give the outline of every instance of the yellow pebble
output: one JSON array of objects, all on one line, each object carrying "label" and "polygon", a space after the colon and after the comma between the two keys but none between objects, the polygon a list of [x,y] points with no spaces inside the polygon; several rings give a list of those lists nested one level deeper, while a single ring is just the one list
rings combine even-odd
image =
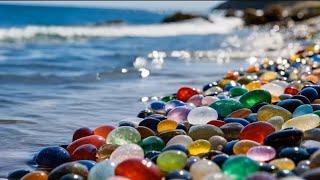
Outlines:
[{"label": "yellow pebble", "polygon": [[278,73],[276,72],[270,71],[268,71],[264,73],[260,76],[260,80],[264,82],[269,82],[276,79],[278,75]]},{"label": "yellow pebble", "polygon": [[311,103],[314,104],[320,104],[320,99],[316,99]]},{"label": "yellow pebble", "polygon": [[247,89],[250,91],[257,89],[259,89],[261,87],[261,83],[258,81],[254,81],[249,83],[245,86],[246,88]]},{"label": "yellow pebble", "polygon": [[34,171],[32,172],[31,172],[22,177],[21,180],[47,180],[48,178],[48,176],[46,172],[42,171]]},{"label": "yellow pebble", "polygon": [[190,155],[193,156],[198,156],[209,152],[211,148],[211,146],[210,142],[206,140],[200,139],[201,140],[197,140],[188,145],[188,150]]},{"label": "yellow pebble", "polygon": [[268,163],[275,166],[280,170],[293,170],[295,168],[295,164],[291,159],[285,158],[279,158],[281,159],[276,159],[271,161],[271,162]]},{"label": "yellow pebble", "polygon": [[170,120],[164,120],[160,122],[159,122],[157,126],[157,130],[159,133],[165,131],[171,130],[175,130],[177,126],[178,125],[176,121]]},{"label": "yellow pebble", "polygon": [[250,140],[242,140],[238,141],[233,147],[233,150],[234,154],[238,155],[239,154],[246,154],[248,150],[252,147],[257,146],[261,145],[260,144],[254,141]]}]

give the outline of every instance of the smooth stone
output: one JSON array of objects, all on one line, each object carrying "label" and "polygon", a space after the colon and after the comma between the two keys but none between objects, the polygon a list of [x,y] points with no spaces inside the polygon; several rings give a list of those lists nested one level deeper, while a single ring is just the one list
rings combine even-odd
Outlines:
[{"label": "smooth stone", "polygon": [[259,103],[258,103],[254,105],[250,108],[253,113],[257,113],[260,108],[266,105],[269,105],[269,103],[263,102]]},{"label": "smooth stone", "polygon": [[245,118],[249,116],[252,112],[250,109],[246,108],[243,108],[239,109],[233,112],[226,117],[237,118]]},{"label": "smooth stone", "polygon": [[14,171],[9,173],[7,177],[8,180],[20,180],[21,178],[31,172],[30,171],[30,170],[19,169]]},{"label": "smooth stone", "polygon": [[162,152],[172,150],[176,150],[181,151],[185,153],[187,156],[189,153],[189,152],[186,146],[179,144],[171,144],[173,145],[169,145],[162,149]]},{"label": "smooth stone", "polygon": [[193,156],[200,156],[209,152],[211,148],[211,145],[209,141],[201,139],[200,139],[198,140],[197,140],[188,145],[188,148],[187,146],[190,155]]},{"label": "smooth stone", "polygon": [[308,171],[307,171],[301,175],[302,178],[306,180],[319,180],[320,178],[320,168],[314,168],[316,169],[312,169]]},{"label": "smooth stone", "polygon": [[74,141],[83,137],[90,136],[90,135],[94,135],[94,130],[93,132],[90,128],[86,127],[83,127],[78,129],[74,132],[73,136],[72,141]]},{"label": "smooth stone", "polygon": [[91,160],[80,160],[76,161],[76,162],[81,164],[87,167],[88,171],[89,170],[94,166],[96,165],[96,162]]},{"label": "smooth stone", "polygon": [[243,107],[243,105],[239,102],[235,100],[231,99],[221,99],[223,100],[219,100],[210,105],[211,108],[215,109],[218,113],[219,117],[225,117],[229,115],[231,113],[239,109],[242,109]]},{"label": "smooth stone", "polygon": [[258,115],[256,113],[252,113],[246,118],[245,119],[251,123],[256,122],[258,121],[256,116]]},{"label": "smooth stone", "polygon": [[197,94],[195,95],[194,95],[188,99],[187,103],[192,105],[196,107],[198,107],[202,106],[202,100],[204,97],[203,95]]},{"label": "smooth stone", "polygon": [[189,171],[190,171],[191,166],[196,162],[200,160],[200,157],[194,156],[190,156],[188,159],[186,164],[184,168],[185,169]]},{"label": "smooth stone", "polygon": [[295,95],[290,98],[293,99],[294,99],[302,101],[304,104],[310,104],[311,102],[310,103],[309,99],[302,95]]},{"label": "smooth stone", "polygon": [[227,142],[227,141],[224,137],[220,136],[211,136],[213,137],[209,138],[209,141],[211,145],[211,149],[213,150],[217,150],[222,151],[224,146]]},{"label": "smooth stone", "polygon": [[22,180],[47,180],[48,178],[48,176],[46,172],[42,171],[35,171],[31,172],[25,175],[20,179]]},{"label": "smooth stone", "polygon": [[164,102],[160,101],[153,101],[155,102],[151,102],[149,106],[149,109],[155,113],[161,114],[165,114],[166,113],[165,106],[166,104]]},{"label": "smooth stone", "polygon": [[147,127],[143,126],[139,126],[135,128],[137,129],[137,130],[141,136],[141,140],[142,139],[146,138],[150,136],[155,136],[156,134],[154,131]]},{"label": "smooth stone", "polygon": [[97,135],[101,136],[105,138],[107,138],[108,134],[113,130],[116,129],[116,126],[110,125],[102,125],[94,129],[94,134]]},{"label": "smooth stone", "polygon": [[220,127],[225,124],[225,122],[221,120],[213,120],[211,121],[210,121],[206,124],[213,125],[219,127]]},{"label": "smooth stone", "polygon": [[286,109],[292,113],[293,113],[296,108],[304,104],[303,103],[301,100],[295,99],[287,99],[282,101],[281,101],[277,103],[277,107],[278,106],[282,107]]},{"label": "smooth stone", "polygon": [[306,149],[298,147],[288,147],[281,149],[281,150],[278,155],[281,158],[288,158],[292,160],[296,163],[300,162],[300,161],[308,159],[310,155],[309,154],[306,150]]},{"label": "smooth stone", "polygon": [[224,174],[228,175],[237,180],[241,180],[251,175],[259,170],[259,166],[256,162],[245,156],[240,155],[238,156],[233,156],[228,159],[223,165],[222,167]]},{"label": "smooth stone", "polygon": [[263,162],[272,160],[276,155],[276,151],[273,147],[269,146],[254,146],[249,149],[246,154],[247,156],[248,157],[256,161]]},{"label": "smooth stone", "polygon": [[252,90],[254,91],[250,91],[242,95],[240,99],[239,100],[245,107],[250,108],[256,104],[262,102],[271,103],[271,95],[268,91],[262,90]]},{"label": "smooth stone", "polygon": [[110,157],[110,160],[116,164],[118,164],[125,160],[132,158],[144,158],[144,151],[139,145],[133,144],[125,144],[120,146],[116,149],[112,153]]},{"label": "smooth stone", "polygon": [[146,158],[154,162],[155,164],[158,157],[161,153],[160,151],[149,151],[149,152],[145,154],[145,158]]},{"label": "smooth stone", "polygon": [[173,100],[176,98],[172,95],[167,95],[169,96],[165,96],[161,98],[161,101],[166,102],[168,102]]},{"label": "smooth stone", "polygon": [[132,158],[124,161],[123,161],[117,165],[114,171],[115,175],[125,177],[131,180],[149,180],[151,179],[156,180],[160,180],[162,179],[162,175],[159,168],[151,161],[147,159],[139,158]]},{"label": "smooth stone", "polygon": [[208,175],[204,176],[202,180],[231,180],[231,177],[226,175],[222,173],[209,173],[211,174],[206,174]]},{"label": "smooth stone", "polygon": [[250,148],[257,146],[261,145],[260,144],[254,141],[250,140],[241,140],[236,143],[235,144],[233,147],[233,153],[236,155],[243,154],[245,155]]},{"label": "smooth stone", "polygon": [[307,88],[302,89],[299,94],[300,94],[308,98],[310,102],[311,102],[318,98],[318,93],[315,89],[311,87],[307,87]]},{"label": "smooth stone", "polygon": [[302,115],[309,114],[313,113],[313,109],[311,105],[307,104],[303,104],[305,105],[300,105],[302,106],[297,107],[293,113],[293,117],[297,117]]},{"label": "smooth stone", "polygon": [[155,132],[157,131],[157,126],[160,122],[160,120],[155,118],[149,117],[146,118],[139,123],[139,126],[144,126],[149,128]]},{"label": "smooth stone", "polygon": [[273,147],[276,149],[278,149],[282,147],[286,147],[299,146],[302,140],[303,136],[303,132],[300,130],[292,128],[288,129],[282,129],[284,130],[274,132],[268,135],[264,140],[264,145],[268,145]]},{"label": "smooth stone", "polygon": [[89,170],[88,180],[105,180],[109,177],[113,176],[116,164],[113,162],[109,160],[104,160],[98,163],[93,167],[92,167],[90,171]]},{"label": "smooth stone", "polygon": [[287,99],[291,99],[292,97],[292,95],[288,94],[283,94],[279,96],[280,101],[283,100]]},{"label": "smooth stone", "polygon": [[320,150],[317,151],[310,156],[310,163],[309,167],[312,169],[316,168],[320,168]]},{"label": "smooth stone", "polygon": [[197,125],[198,124],[205,124],[210,121],[212,120],[216,120],[218,118],[218,114],[216,110],[206,106],[201,106],[203,107],[197,107],[191,110],[188,115],[187,118],[188,122],[191,124]]},{"label": "smooth stone", "polygon": [[262,85],[260,89],[268,91],[272,96],[276,96],[277,97],[283,94],[284,92],[284,88],[276,84],[272,83],[269,83]]},{"label": "smooth stone", "polygon": [[84,178],[79,175],[72,173],[68,173],[70,174],[67,174],[61,177],[60,180],[84,180]]},{"label": "smooth stone", "polygon": [[202,139],[207,140],[209,140],[209,138],[216,135],[223,136],[223,133],[221,129],[215,126],[206,124],[204,125],[198,125],[192,126],[189,130],[188,135],[194,140]]},{"label": "smooth stone", "polygon": [[157,166],[159,167],[161,171],[166,172],[170,172],[175,170],[179,170],[183,169],[187,162],[187,155],[181,151],[171,150],[163,152],[158,156],[157,161]]},{"label": "smooth stone", "polygon": [[193,180],[201,180],[207,175],[211,173],[219,173],[221,171],[219,167],[214,162],[207,160],[203,159],[196,162],[192,165],[190,169],[190,173],[192,177]]},{"label": "smooth stone", "polygon": [[282,126],[283,122],[284,124],[284,119],[280,116],[275,116],[271,118],[266,121],[271,124],[275,129],[277,131],[281,130]]},{"label": "smooth stone", "polygon": [[177,128],[178,124],[176,121],[170,120],[162,120],[164,121],[160,121],[157,125],[157,132],[160,132],[158,133],[166,131],[175,130]]},{"label": "smooth stone", "polygon": [[255,173],[247,177],[246,180],[276,180],[276,179],[272,174],[264,172],[259,172]]},{"label": "smooth stone", "polygon": [[72,161],[83,160],[91,160],[95,161],[96,159],[97,148],[93,145],[89,144],[84,144],[75,149],[71,155],[71,157]]},{"label": "smooth stone", "polygon": [[217,86],[214,86],[210,88],[203,92],[204,95],[207,96],[211,96],[216,95],[224,91],[223,90],[221,87]]},{"label": "smooth stone", "polygon": [[228,140],[231,140],[238,139],[239,136],[241,131],[244,127],[242,124],[238,123],[228,123],[224,125],[219,128],[223,131],[224,135],[222,136]]},{"label": "smooth stone", "polygon": [[208,106],[213,103],[219,100],[219,98],[215,96],[205,96],[202,100],[202,105],[207,106]]},{"label": "smooth stone", "polygon": [[192,138],[190,136],[184,135],[179,135],[175,136],[168,141],[166,145],[167,146],[175,144],[184,145],[186,147],[193,142]]},{"label": "smooth stone", "polygon": [[124,120],[122,122],[121,120],[118,124],[118,127],[127,126],[135,128],[137,127],[137,124],[134,122],[129,121],[125,120]]},{"label": "smooth stone", "polygon": [[188,87],[182,87],[177,91],[176,96],[177,99],[182,101],[185,102],[194,95],[199,94],[199,93],[196,89]]},{"label": "smooth stone", "polygon": [[269,82],[276,79],[278,77],[278,73],[271,71],[267,71],[265,72],[260,76],[260,80],[264,82]]},{"label": "smooth stone", "polygon": [[103,136],[96,135],[93,135],[89,136],[83,137],[79,139],[78,139],[67,146],[67,148],[66,148],[70,154],[72,154],[74,150],[78,148],[80,146],[85,144],[89,144],[94,145],[97,149],[104,145],[106,142],[105,138],[101,137]]},{"label": "smooth stone", "polygon": [[278,170],[279,169],[275,166],[268,163],[260,162],[259,165],[259,171],[271,173],[273,174],[277,172]]},{"label": "smooth stone", "polygon": [[168,112],[177,107],[181,106],[185,106],[186,104],[183,102],[179,100],[175,100],[177,99],[173,100],[172,100],[166,103],[165,108],[166,112]]},{"label": "smooth stone", "polygon": [[115,144],[119,145],[128,144],[136,144],[141,140],[141,136],[140,134],[135,128],[127,126],[122,126],[124,127],[119,127],[111,131],[108,136],[106,140],[107,144]]},{"label": "smooth stone", "polygon": [[288,128],[291,127],[296,128],[300,130],[305,131],[318,127],[320,124],[320,120],[319,116],[318,116],[314,114],[307,114],[305,115],[299,116],[291,119],[287,121],[282,125],[282,129]]},{"label": "smooth stone", "polygon": [[266,122],[260,121],[258,122],[250,123],[250,124],[242,129],[239,136],[239,139],[243,140],[246,139],[254,141],[260,143],[261,145],[267,136],[275,131],[274,127],[270,124]]},{"label": "smooth stone", "polygon": [[105,159],[109,159],[114,150],[116,149],[120,146],[116,144],[106,144],[102,146],[98,149],[96,156],[97,156],[97,161],[100,161]]},{"label": "smooth stone", "polygon": [[291,171],[289,170],[281,170],[277,172],[276,175],[277,178],[283,178],[287,177],[288,178],[296,175]]},{"label": "smooth stone", "polygon": [[248,92],[248,90],[240,87],[232,87],[229,91],[229,92],[232,98],[233,97],[240,96]]},{"label": "smooth stone", "polygon": [[223,154],[219,154],[212,157],[210,159],[214,162],[220,167],[222,167],[223,163],[229,158],[229,155],[222,153]]},{"label": "smooth stone", "polygon": [[228,142],[227,142],[224,147],[222,151],[223,152],[229,155],[233,155],[233,146],[240,140],[232,140]]},{"label": "smooth stone", "polygon": [[286,87],[284,91],[285,94],[295,95],[299,93],[299,90],[297,88],[290,86],[288,87]]},{"label": "smooth stone", "polygon": [[291,159],[285,158],[278,158],[280,159],[275,159],[269,162],[269,164],[276,166],[279,170],[293,170],[295,168],[295,164]]},{"label": "smooth stone", "polygon": [[315,128],[305,131],[304,132],[304,140],[311,140],[320,141],[320,128]]},{"label": "smooth stone", "polygon": [[164,141],[160,138],[156,136],[150,136],[144,139],[140,142],[139,143],[139,144],[142,148],[145,154],[149,152],[150,151],[161,151],[165,146],[165,145]]},{"label": "smooth stone", "polygon": [[172,138],[178,135],[186,135],[186,132],[185,131],[180,129],[177,129],[175,130],[162,132],[158,134],[158,138],[159,136],[164,142],[165,143],[166,143]]},{"label": "smooth stone", "polygon": [[39,152],[36,156],[36,158],[35,160],[38,165],[39,166],[45,168],[54,168],[62,164],[70,161],[71,159],[70,155],[68,152],[68,151],[61,147],[55,146],[51,146],[53,147],[48,147],[44,148],[41,150]]},{"label": "smooth stone", "polygon": [[250,122],[242,118],[225,118],[224,121],[226,124],[229,123],[239,123],[243,125],[243,126],[247,126]]},{"label": "smooth stone", "polygon": [[189,172],[185,170],[174,170],[176,171],[172,171],[166,175],[166,179],[169,180],[175,180],[179,179],[184,180],[192,180],[192,178]]},{"label": "smooth stone", "polygon": [[257,115],[257,119],[260,121],[266,121],[275,116],[280,116],[286,121],[292,118],[292,116],[291,112],[279,106],[273,105],[265,105],[258,110]]},{"label": "smooth stone", "polygon": [[169,111],[167,115],[167,119],[172,120],[173,120],[179,123],[182,122],[187,121],[187,117],[191,109],[185,106],[180,106],[178,107],[177,107]]},{"label": "smooth stone", "polygon": [[84,178],[85,180],[87,177],[89,172],[88,171],[87,167],[79,163],[75,162],[67,162],[69,163],[65,163],[57,167],[50,172],[48,176],[48,180],[55,180],[59,179],[63,176],[70,173],[77,174]]}]

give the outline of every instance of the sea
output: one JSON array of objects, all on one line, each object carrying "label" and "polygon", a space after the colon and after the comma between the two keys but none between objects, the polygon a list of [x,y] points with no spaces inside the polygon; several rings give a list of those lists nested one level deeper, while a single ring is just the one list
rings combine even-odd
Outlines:
[{"label": "sea", "polygon": [[63,145],[71,142],[72,134],[77,128],[84,127],[94,128],[104,124],[115,124],[124,120],[138,122],[137,114],[142,110],[147,108],[149,103],[162,97],[176,92],[179,87],[188,86],[201,89],[203,85],[220,79],[224,73],[230,70],[244,68],[267,57],[273,58],[281,56],[286,56],[298,49],[303,42],[299,41],[288,40],[292,34],[303,32],[303,27],[297,30],[283,32],[279,26],[263,27],[244,27],[241,18],[224,18],[221,12],[214,12],[209,15],[210,21],[197,19],[180,22],[164,24],[160,22],[171,12],[154,12],[146,10],[70,7],[35,6],[25,5],[0,5],[0,166],[0,177],[6,177],[9,172],[18,169],[33,169],[31,161],[34,154],[45,146]]}]

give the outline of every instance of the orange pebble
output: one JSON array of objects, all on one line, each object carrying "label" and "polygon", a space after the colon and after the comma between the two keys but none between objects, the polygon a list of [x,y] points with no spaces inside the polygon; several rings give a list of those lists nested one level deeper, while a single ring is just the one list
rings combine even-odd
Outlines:
[{"label": "orange pebble", "polygon": [[259,71],[259,67],[255,65],[252,65],[248,67],[246,71],[248,72],[246,73],[254,73]]},{"label": "orange pebble", "polygon": [[97,135],[101,136],[105,138],[106,138],[111,131],[116,128],[115,126],[111,125],[104,125],[100,126],[94,129],[94,134]]},{"label": "orange pebble", "polygon": [[310,81],[314,83],[316,83],[320,80],[319,79],[317,76],[313,75],[308,75],[304,77],[305,82],[306,81]]},{"label": "orange pebble", "polygon": [[31,172],[22,177],[22,179],[20,180],[47,180],[48,178],[48,176],[46,172],[42,171],[35,171]]},{"label": "orange pebble", "polygon": [[236,80],[239,78],[239,72],[235,71],[228,71],[224,76],[225,79]]}]

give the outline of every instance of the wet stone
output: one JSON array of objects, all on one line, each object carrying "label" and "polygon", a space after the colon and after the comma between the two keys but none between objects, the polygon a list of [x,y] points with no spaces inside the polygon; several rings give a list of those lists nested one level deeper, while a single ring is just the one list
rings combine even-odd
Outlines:
[{"label": "wet stone", "polygon": [[260,121],[266,121],[275,116],[280,116],[286,121],[292,118],[292,116],[291,112],[281,107],[274,105],[265,105],[258,110],[257,115],[257,119]]},{"label": "wet stone", "polygon": [[202,139],[207,140],[209,140],[209,138],[216,135],[223,136],[223,131],[219,128],[215,126],[206,124],[204,125],[198,125],[192,126],[189,130],[188,135],[194,140]]}]

